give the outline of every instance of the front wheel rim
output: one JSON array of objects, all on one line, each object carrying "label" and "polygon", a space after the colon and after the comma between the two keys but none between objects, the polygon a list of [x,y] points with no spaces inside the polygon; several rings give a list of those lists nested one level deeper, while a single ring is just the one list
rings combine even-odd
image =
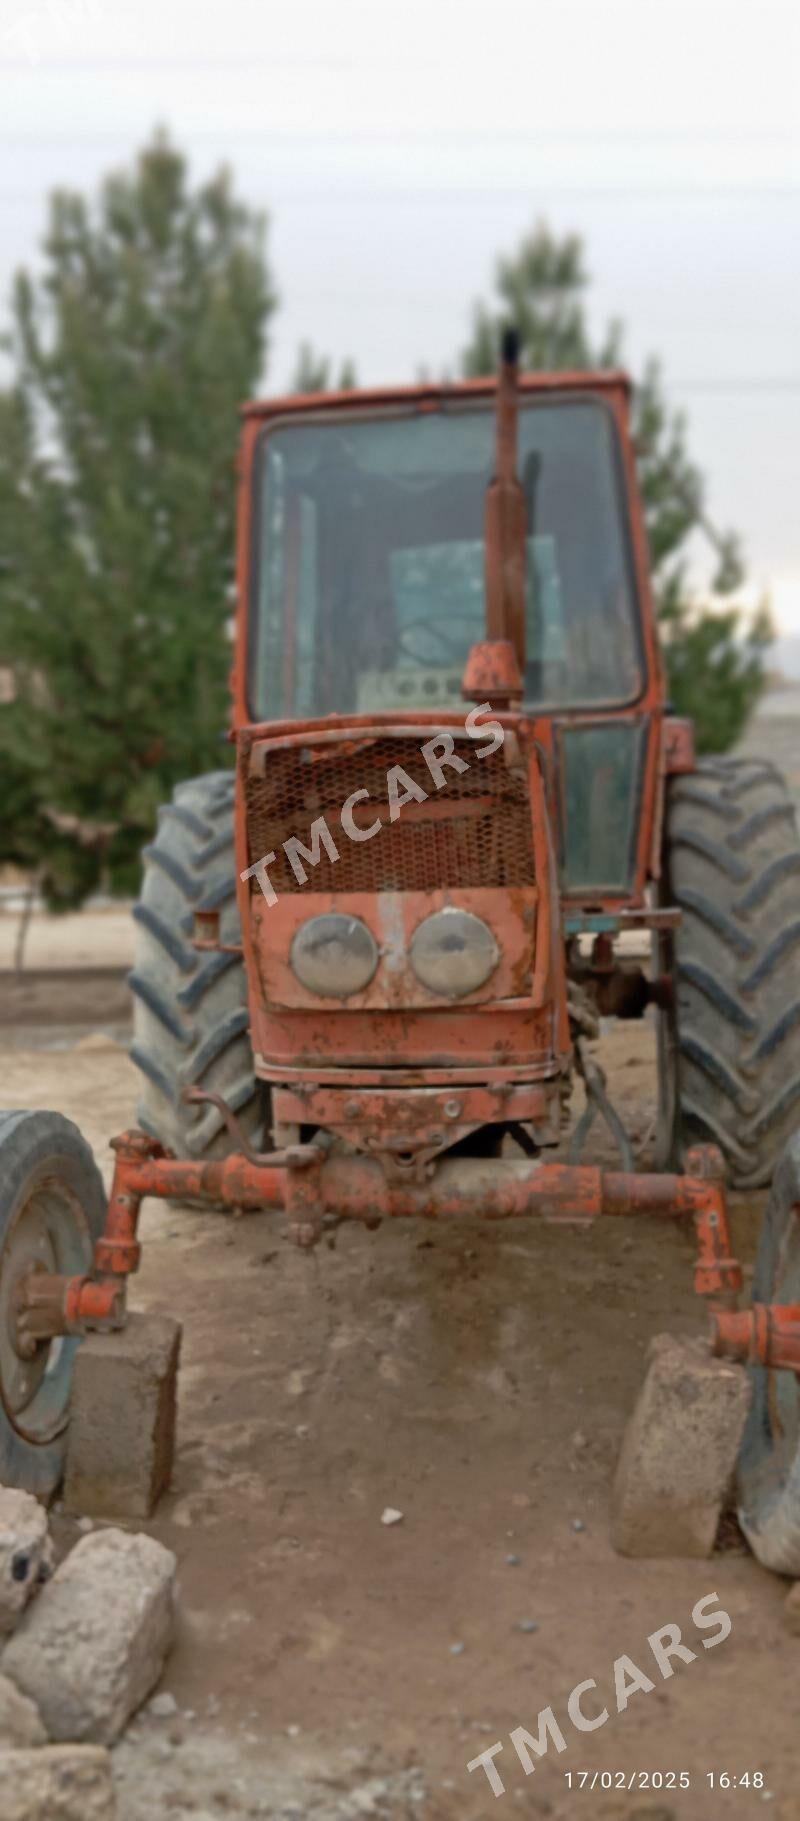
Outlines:
[{"label": "front wheel rim", "polygon": [[57,1274],[73,1275],[85,1272],[91,1257],[91,1238],[88,1220],[77,1198],[65,1184],[50,1177],[30,1187],[9,1222],[0,1253],[0,1399],[8,1421],[22,1440],[36,1446],[45,1446],[63,1431],[67,1423],[73,1360],[78,1343],[77,1337],[59,1337],[39,1343],[30,1359],[22,1356],[17,1345],[17,1298],[20,1284],[31,1270],[42,1270]]}]

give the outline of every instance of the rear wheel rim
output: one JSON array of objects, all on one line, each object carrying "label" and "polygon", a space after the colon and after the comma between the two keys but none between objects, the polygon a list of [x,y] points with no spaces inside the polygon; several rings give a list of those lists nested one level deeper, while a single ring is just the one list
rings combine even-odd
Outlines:
[{"label": "rear wheel rim", "polygon": [[85,1272],[91,1257],[91,1238],[88,1220],[76,1196],[64,1184],[49,1177],[30,1187],[17,1207],[6,1230],[0,1253],[0,1399],[11,1426],[25,1442],[44,1447],[65,1428],[68,1417],[72,1365],[79,1340],[63,1336],[38,1344],[32,1358],[22,1358],[17,1347],[16,1298],[21,1281],[33,1270],[70,1275]]},{"label": "rear wheel rim", "polygon": [[[672,1005],[668,1007],[656,1006],[657,1094],[657,1104],[654,1167],[658,1170],[667,1170],[675,1163],[679,1123],[679,1089],[678,1085],[679,1055],[677,1020],[675,1009]],[[668,932],[655,930],[651,945],[651,969],[656,979],[666,975],[675,980],[674,947]]]}]

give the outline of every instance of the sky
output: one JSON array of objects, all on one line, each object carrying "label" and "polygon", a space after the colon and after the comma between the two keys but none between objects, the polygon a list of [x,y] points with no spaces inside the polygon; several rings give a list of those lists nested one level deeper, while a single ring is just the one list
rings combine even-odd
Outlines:
[{"label": "sky", "polygon": [[[584,236],[592,282],[590,316],[598,331],[611,316],[626,323],[626,360],[634,375],[650,352],[660,356],[669,398],[687,414],[692,453],[706,473],[711,519],[741,532],[749,567],[749,600],[768,592],[780,635],[777,660],[800,677],[800,8],[783,0],[670,0],[496,0],[489,6],[466,0],[306,0],[294,5],[228,0],[223,7],[180,0],[0,0],[0,328],[15,268],[36,263],[48,192],[57,185],[94,189],[105,172],[127,162],[159,123],[167,126],[199,178],[228,161],[245,199],[270,213],[270,252],[281,300],[262,391],[282,390],[304,338],[336,358],[354,354],[363,383],[413,379],[419,370],[450,367],[468,335],[473,300],[489,291],[494,263],[537,219]],[[708,565],[698,544],[693,571],[701,589]]]}]

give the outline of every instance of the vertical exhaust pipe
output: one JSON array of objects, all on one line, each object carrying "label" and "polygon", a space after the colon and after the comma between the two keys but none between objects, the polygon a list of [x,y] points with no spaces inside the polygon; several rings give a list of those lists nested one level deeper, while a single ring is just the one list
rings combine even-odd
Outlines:
[{"label": "vertical exhaust pipe", "polygon": [[503,332],[496,404],[495,432],[496,436],[495,473],[487,491],[485,515],[485,566],[488,639],[507,641],[511,644],[522,679],[525,669],[525,630],[526,522],[525,498],[518,474],[518,380],[519,336],[516,328],[510,327]]}]

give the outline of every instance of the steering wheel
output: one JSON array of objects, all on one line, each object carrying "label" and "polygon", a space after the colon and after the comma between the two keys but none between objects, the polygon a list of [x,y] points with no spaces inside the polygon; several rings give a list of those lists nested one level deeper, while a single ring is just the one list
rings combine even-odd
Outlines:
[{"label": "steering wheel", "polygon": [[431,660],[426,657],[421,657],[417,651],[410,649],[406,641],[414,632],[422,630],[426,636],[433,636],[439,643],[442,648],[444,660],[447,664],[463,665],[464,649],[463,644],[455,648],[435,622],[420,619],[404,627],[397,640],[397,652],[410,658],[416,664],[422,667]]}]

